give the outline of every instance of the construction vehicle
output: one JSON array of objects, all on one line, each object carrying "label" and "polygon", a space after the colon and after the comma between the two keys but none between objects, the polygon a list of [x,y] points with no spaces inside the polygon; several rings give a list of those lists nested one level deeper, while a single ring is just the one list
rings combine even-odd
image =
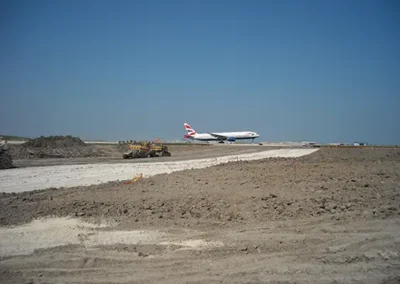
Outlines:
[{"label": "construction vehicle", "polygon": [[157,142],[141,142],[133,143],[128,145],[129,149],[129,150],[123,153],[123,157],[124,159],[128,159],[143,158],[152,157],[171,156],[171,154],[168,150],[168,148],[164,143],[159,140],[155,141]]}]

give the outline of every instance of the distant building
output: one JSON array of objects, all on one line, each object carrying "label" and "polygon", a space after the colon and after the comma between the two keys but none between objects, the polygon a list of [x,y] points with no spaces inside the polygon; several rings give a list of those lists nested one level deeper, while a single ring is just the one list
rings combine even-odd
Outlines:
[{"label": "distant building", "polygon": [[352,145],[357,146],[365,146],[368,144],[365,142],[354,142],[354,144]]},{"label": "distant building", "polygon": [[309,142],[311,141],[303,141],[300,143],[304,146],[315,146],[317,143],[313,141]]}]

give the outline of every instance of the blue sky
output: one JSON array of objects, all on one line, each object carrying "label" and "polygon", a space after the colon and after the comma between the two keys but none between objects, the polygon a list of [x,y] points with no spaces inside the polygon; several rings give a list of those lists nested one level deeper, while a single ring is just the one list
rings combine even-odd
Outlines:
[{"label": "blue sky", "polygon": [[87,139],[180,139],[184,134],[183,122],[189,122],[198,132],[219,131],[252,130],[261,133],[261,141],[308,140],[323,142],[342,142],[365,141],[372,143],[400,144],[400,124],[399,27],[400,6],[398,1],[342,0],[323,1],[317,0],[249,1],[225,0],[104,1],[100,0],[4,1],[0,1],[0,74],[1,116],[0,133],[33,137],[44,135],[69,134]]}]

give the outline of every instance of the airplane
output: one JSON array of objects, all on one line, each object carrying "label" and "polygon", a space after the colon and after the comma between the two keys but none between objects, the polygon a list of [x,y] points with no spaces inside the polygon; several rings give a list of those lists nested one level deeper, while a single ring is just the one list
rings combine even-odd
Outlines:
[{"label": "airplane", "polygon": [[259,134],[255,132],[250,131],[230,132],[208,133],[197,133],[188,123],[184,123],[185,130],[186,130],[188,134],[183,136],[185,137],[183,138],[204,141],[217,141],[220,143],[224,143],[225,140],[231,142],[233,142],[237,140],[250,139],[254,142],[255,138],[259,137]]}]

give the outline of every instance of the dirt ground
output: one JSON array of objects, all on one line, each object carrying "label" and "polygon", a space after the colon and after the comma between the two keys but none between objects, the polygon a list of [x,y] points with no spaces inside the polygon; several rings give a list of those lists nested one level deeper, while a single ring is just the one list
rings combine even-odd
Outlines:
[{"label": "dirt ground", "polygon": [[13,159],[32,159],[55,158],[84,157],[95,157],[105,155],[100,151],[98,151],[90,145],[85,144],[80,138],[69,136],[52,136],[44,137],[42,136],[28,141],[22,144],[16,145],[10,145],[10,151]]},{"label": "dirt ground", "polygon": [[[234,162],[205,169],[189,170],[151,177],[130,185],[117,182],[90,186],[0,195],[0,234],[1,240],[0,283],[400,283],[400,149],[321,149],[314,154],[295,159],[270,159],[248,162]],[[42,223],[27,223],[43,217],[52,218]],[[29,227],[8,227],[23,224]],[[62,219],[70,216],[74,219]]]},{"label": "dirt ground", "polygon": [[[98,153],[99,155],[84,157],[75,155],[68,158],[44,158],[46,159],[32,158],[18,159],[14,158],[13,166],[20,167],[47,166],[81,164],[104,163],[134,163],[149,162],[172,161],[217,157],[234,154],[242,154],[258,152],[267,150],[273,147],[258,146],[228,146],[196,145],[189,144],[187,145],[169,145],[168,148],[172,155],[173,156],[167,157],[132,159],[122,159],[122,152],[117,145],[90,145],[90,148],[93,153]],[[66,150],[62,150],[70,152],[74,150],[70,148]],[[278,149],[276,146],[272,149]],[[12,145],[16,147],[20,145]]]},{"label": "dirt ground", "polygon": [[[122,160],[122,153],[128,150],[128,144],[87,144],[78,137],[66,136],[50,136],[46,137],[38,137],[22,144],[9,146],[9,151],[14,163],[14,167],[27,167],[36,166],[59,165],[98,163],[119,163],[122,161],[126,163],[137,162],[144,159],[126,160]],[[227,155],[233,153],[250,153],[256,151],[261,151],[262,147],[253,146],[247,147],[234,146],[228,147],[214,147],[208,144],[173,144],[168,146],[169,152],[173,152],[171,157],[163,157],[163,160],[175,161],[183,159],[202,158]],[[160,159],[147,159],[152,162]]]}]

